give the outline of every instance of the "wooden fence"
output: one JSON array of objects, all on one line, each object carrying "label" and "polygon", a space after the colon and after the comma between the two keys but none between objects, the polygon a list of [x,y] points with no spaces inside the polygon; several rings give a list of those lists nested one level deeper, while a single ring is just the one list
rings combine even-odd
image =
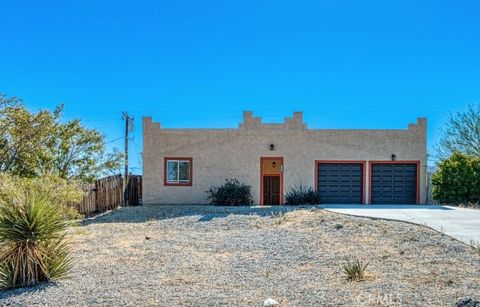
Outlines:
[{"label": "wooden fence", "polygon": [[89,216],[99,213],[118,208],[119,206],[126,205],[132,206],[141,205],[141,198],[142,190],[141,188],[142,180],[141,176],[129,176],[129,181],[126,190],[128,196],[125,204],[123,176],[119,175],[115,175],[95,180],[95,182],[91,184],[86,184],[82,186],[85,194],[83,198],[76,206],[80,213]]},{"label": "wooden fence", "polygon": [[126,205],[131,206],[137,206],[142,204],[142,176],[138,175],[130,175],[129,178],[129,182],[128,182],[126,191],[127,193],[127,200]]}]

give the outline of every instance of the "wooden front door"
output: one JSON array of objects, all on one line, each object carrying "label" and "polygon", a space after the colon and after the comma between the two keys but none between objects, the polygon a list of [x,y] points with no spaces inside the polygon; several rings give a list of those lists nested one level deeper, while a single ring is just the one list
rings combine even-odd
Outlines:
[{"label": "wooden front door", "polygon": [[266,205],[279,205],[280,203],[280,176],[264,176],[263,179],[263,204]]}]

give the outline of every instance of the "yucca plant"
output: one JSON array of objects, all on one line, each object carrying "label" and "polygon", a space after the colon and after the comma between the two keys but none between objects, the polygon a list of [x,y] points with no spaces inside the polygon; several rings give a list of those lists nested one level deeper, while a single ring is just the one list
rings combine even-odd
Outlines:
[{"label": "yucca plant", "polygon": [[30,286],[40,282],[59,278],[64,276],[71,267],[71,259],[69,255],[69,248],[65,240],[65,231],[67,224],[59,208],[52,202],[52,198],[48,194],[30,190],[26,190],[23,194],[0,198],[0,287]]},{"label": "yucca plant", "polygon": [[355,281],[362,280],[364,276],[364,272],[366,268],[369,264],[369,262],[365,263],[362,261],[357,259],[357,260],[350,261],[350,260],[346,262],[343,266],[343,270],[348,280],[353,281]]}]

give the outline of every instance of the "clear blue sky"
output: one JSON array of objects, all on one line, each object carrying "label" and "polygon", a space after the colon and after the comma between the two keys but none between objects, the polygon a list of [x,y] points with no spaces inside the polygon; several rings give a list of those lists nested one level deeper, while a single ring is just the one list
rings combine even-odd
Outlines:
[{"label": "clear blue sky", "polygon": [[[11,96],[21,96],[32,110],[51,108],[60,103],[66,103],[65,118],[81,118],[87,126],[100,129],[110,141],[123,135],[122,111],[129,111],[137,120],[131,155],[132,171],[139,173],[141,144],[141,116],[151,115],[165,127],[236,127],[241,120],[241,111],[248,109],[270,121],[280,121],[297,109],[303,113],[310,128],[404,128],[421,115],[429,118],[429,148],[438,141],[438,133],[448,114],[480,100],[480,1],[337,1],[139,1],[124,2],[118,1],[1,1],[0,8],[2,14],[0,28],[0,91]],[[122,140],[108,144],[122,148]]]}]

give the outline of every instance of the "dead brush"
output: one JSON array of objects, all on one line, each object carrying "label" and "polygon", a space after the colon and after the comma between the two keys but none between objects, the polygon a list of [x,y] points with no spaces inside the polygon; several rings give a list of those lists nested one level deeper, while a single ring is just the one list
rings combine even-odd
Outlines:
[{"label": "dead brush", "polygon": [[471,247],[477,252],[480,254],[480,241],[476,241],[472,239],[471,238],[470,243]]},{"label": "dead brush", "polygon": [[369,262],[366,262],[366,263],[361,260],[356,259],[354,260],[349,260],[342,266],[343,270],[344,273],[349,281],[359,281],[363,279],[364,277],[365,270],[369,264]]},{"label": "dead brush", "polygon": [[287,221],[287,217],[285,213],[283,212],[276,212],[278,213],[273,213],[272,212],[271,217],[273,220],[273,225],[279,225]]},{"label": "dead brush", "polygon": [[256,216],[252,218],[250,223],[251,227],[255,228],[260,229],[264,228],[265,223],[264,222],[260,217]]}]

